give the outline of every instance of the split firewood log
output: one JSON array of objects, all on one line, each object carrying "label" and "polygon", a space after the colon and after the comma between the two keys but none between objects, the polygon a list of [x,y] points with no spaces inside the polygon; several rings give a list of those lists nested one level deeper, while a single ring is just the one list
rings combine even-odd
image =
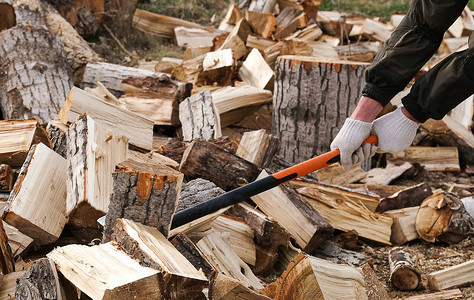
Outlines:
[{"label": "split firewood log", "polygon": [[33,262],[23,274],[20,278],[17,279],[15,295],[16,299],[61,299],[63,292],[58,273],[55,265],[53,261],[47,258],[43,258]]},{"label": "split firewood log", "polygon": [[442,192],[433,195],[425,199],[421,205],[418,211],[415,222],[416,230],[421,238],[429,242],[433,242],[437,239],[448,243],[456,243],[462,240],[468,236],[474,234],[474,215],[472,215],[472,207],[474,202],[474,198],[471,197],[460,200],[456,195],[450,193]]}]

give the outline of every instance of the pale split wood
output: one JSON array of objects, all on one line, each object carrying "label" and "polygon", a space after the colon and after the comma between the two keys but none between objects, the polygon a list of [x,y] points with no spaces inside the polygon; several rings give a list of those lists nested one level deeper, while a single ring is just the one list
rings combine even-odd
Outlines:
[{"label": "pale split wood", "polygon": [[121,97],[120,100],[123,101],[124,105],[128,110],[149,120],[153,121],[154,125],[158,125],[177,126],[177,115],[175,105],[172,100],[162,99],[154,99],[138,97]]},{"label": "pale split wood", "polygon": [[295,31],[308,25],[308,18],[304,12],[303,12],[301,13],[300,13],[291,20],[288,24],[284,26],[278,27],[274,35],[272,36],[277,40],[281,40],[293,34]]},{"label": "pale split wood", "polygon": [[392,217],[393,219],[391,238],[390,239],[393,244],[401,245],[413,240],[417,239],[419,237],[415,227],[415,221],[419,206],[404,208],[401,209],[385,211],[384,214]]},{"label": "pale split wood", "polygon": [[367,173],[358,165],[354,166],[351,170],[345,172],[339,164],[333,164],[331,165],[316,171],[315,174],[317,177],[319,182],[340,186],[348,184],[359,181],[365,177]]},{"label": "pale split wood", "polygon": [[275,8],[276,5],[278,1],[276,0],[252,0],[249,6],[248,10],[253,11],[265,13],[270,13],[274,12]]},{"label": "pale split wood", "polygon": [[245,262],[250,265],[255,266],[256,262],[256,246],[254,242],[254,233],[251,227],[243,221],[234,218],[229,216],[224,215],[216,218],[216,219],[209,223],[209,225],[213,231],[218,232],[230,232],[229,240],[228,244],[233,251]]},{"label": "pale split wood", "polygon": [[215,31],[202,28],[191,28],[184,26],[178,26],[174,28],[174,39],[177,46],[189,48],[187,47],[212,47],[214,38],[222,33],[220,30]]},{"label": "pale split wood", "polygon": [[255,12],[248,10],[245,13],[245,18],[249,23],[255,33],[265,38],[270,38],[273,33],[276,29],[277,21],[273,13],[267,13]]},{"label": "pale split wood", "polygon": [[90,247],[83,245],[70,245],[56,248],[46,256],[53,260],[60,273],[76,287],[92,299],[116,299],[115,297],[125,298],[142,297],[146,297],[149,299],[160,299],[160,292],[156,287],[158,284],[158,275],[159,271],[146,267],[142,266],[123,251],[119,250],[117,245],[108,243]]},{"label": "pale split wood", "polygon": [[149,70],[158,72],[171,73],[174,68],[183,63],[183,59],[167,57],[163,57],[160,61],[155,61],[150,64]]},{"label": "pale split wood", "polygon": [[394,154],[387,154],[387,162],[397,165],[406,162],[419,164],[429,171],[452,171],[456,172],[460,171],[458,149],[455,147],[429,147],[413,146]]},{"label": "pale split wood", "polygon": [[242,284],[241,282],[229,276],[216,272],[213,278],[211,278],[209,286],[209,298],[215,300],[267,300],[272,299],[268,297],[258,293]]},{"label": "pale split wood", "polygon": [[229,26],[235,25],[239,20],[243,18],[243,14],[241,10],[238,6],[234,4],[230,4],[226,14],[219,25],[218,29],[221,30],[225,30],[229,28]]},{"label": "pale split wood", "polygon": [[53,147],[47,133],[37,120],[28,119],[26,120],[4,120],[0,121],[0,163],[4,163],[9,165],[14,168],[21,167],[30,149],[33,144],[42,143],[51,148]]},{"label": "pale split wood", "polygon": [[274,155],[278,152],[279,148],[279,142],[277,138],[271,135],[267,134],[265,129],[258,130],[244,133],[244,134],[239,144],[236,154],[237,155],[249,161],[254,163],[258,166],[264,168],[268,167],[273,159]]},{"label": "pale split wood", "polygon": [[8,204],[3,214],[3,219],[9,224],[15,227],[25,234],[34,239],[36,243],[42,245],[54,242],[58,239],[66,222],[66,199],[67,195],[66,186],[67,160],[43,144],[41,143],[34,146],[30,151],[29,156],[22,167],[19,177],[10,196]]},{"label": "pale split wood", "polygon": [[257,49],[253,49],[247,57],[242,66],[239,70],[239,74],[241,77],[247,84],[263,89],[267,87],[271,84],[271,81],[274,76],[274,72],[266,62],[263,57]]},{"label": "pale split wood", "polygon": [[335,228],[343,231],[356,230],[360,236],[387,245],[391,245],[390,240],[392,219],[369,210],[364,206],[342,196],[330,195],[316,189],[306,187],[297,190],[298,192],[305,196],[313,207],[319,213]]},{"label": "pale split wood", "polygon": [[404,298],[406,300],[437,300],[441,299],[445,300],[450,299],[456,299],[461,298],[464,296],[460,289],[455,288],[457,289],[452,289],[433,293],[417,295]]},{"label": "pale split wood", "polygon": [[[313,250],[330,236],[333,230],[332,226],[315,210],[311,206],[306,200],[296,194],[287,195],[281,187],[276,187],[251,197],[251,198],[264,213],[272,218],[286,230],[287,230],[301,248],[305,251],[309,252]],[[256,179],[260,179],[268,176],[267,171],[262,171]],[[284,210],[285,214],[280,213]]]},{"label": "pale split wood", "polygon": [[248,108],[257,109],[261,105],[271,103],[272,99],[272,92],[249,85],[243,85],[236,87],[227,87],[221,88],[211,93],[213,103],[215,106],[216,112],[220,117],[220,124],[221,128],[237,123],[248,117],[248,115],[239,110],[242,109]]},{"label": "pale split wood", "polygon": [[161,274],[159,288],[163,298],[184,299],[201,299],[201,292],[207,283],[207,279],[202,272],[197,270],[167,239],[158,229],[129,220],[118,218],[113,227],[114,232],[113,237],[114,241],[120,245],[124,251],[134,258],[138,260],[142,266],[150,267],[159,270]]},{"label": "pale split wood", "polygon": [[474,281],[474,260],[470,260],[463,263],[449,267],[445,269],[433,272],[427,275],[428,281],[428,285],[430,289],[436,291],[443,290],[469,283]]},{"label": "pale split wood", "polygon": [[60,121],[65,124],[75,122],[78,117],[85,113],[96,121],[102,126],[111,130],[113,134],[122,135],[129,139],[129,142],[134,145],[146,149],[152,149],[153,131],[154,122],[127,110],[121,108],[107,102],[77,87],[73,87],[70,92],[59,114]]},{"label": "pale split wood", "polygon": [[2,276],[0,280],[1,287],[0,290],[0,299],[3,300],[14,300],[16,299],[15,295],[16,289],[16,281],[23,276],[23,274],[27,271],[17,271]]},{"label": "pale split wood", "polygon": [[403,164],[398,166],[392,164],[388,165],[384,168],[373,168],[367,172],[367,176],[360,181],[366,184],[373,184],[388,185],[394,180],[400,177],[405,172],[413,167],[409,162],[404,162]]},{"label": "pale split wood", "polygon": [[67,182],[68,190],[66,211],[68,216],[68,223],[81,227],[97,227],[96,220],[108,212],[109,203],[113,188],[113,179],[112,174],[117,163],[126,160],[128,147],[127,139],[121,135],[114,135],[110,129],[96,121],[95,119],[86,114],[79,117],[69,128],[67,137],[68,141],[67,159],[68,163],[68,171]]},{"label": "pale split wood", "polygon": [[140,9],[136,9],[133,18],[133,26],[137,29],[146,33],[154,34],[155,35],[166,38],[172,38],[174,33],[173,31],[175,27],[180,26],[184,26],[190,28],[202,28],[202,26],[198,24],[192,22],[186,21],[179,19],[150,12]]},{"label": "pale split wood", "polygon": [[353,189],[346,187],[337,186],[323,183],[313,183],[305,182],[300,180],[296,180],[289,183],[295,188],[300,188],[307,187],[311,189],[317,190],[323,193],[332,197],[338,197],[350,201],[368,209],[374,212],[380,200],[379,196],[373,193],[363,192]]},{"label": "pale split wood", "polygon": [[248,265],[238,257],[232,249],[221,239],[217,233],[211,233],[203,238],[196,244],[202,253],[217,271],[221,272],[238,280],[246,286],[250,287],[256,290],[260,290],[264,287],[263,283],[255,276]]},{"label": "pale split wood", "polygon": [[26,235],[16,228],[10,225],[4,221],[2,221],[4,230],[6,234],[8,239],[8,243],[11,249],[13,257],[15,257],[22,254],[25,250],[27,250],[32,243],[33,243],[33,239]]},{"label": "pale split wood", "polygon": [[381,42],[385,42],[390,36],[393,29],[393,27],[389,24],[384,24],[380,22],[370,19],[366,19],[363,28],[363,34],[369,37],[370,38],[377,40]]}]

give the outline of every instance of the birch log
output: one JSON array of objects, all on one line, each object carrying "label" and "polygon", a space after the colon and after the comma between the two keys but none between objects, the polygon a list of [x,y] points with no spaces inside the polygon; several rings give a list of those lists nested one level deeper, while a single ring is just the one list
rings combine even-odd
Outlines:
[{"label": "birch log", "polygon": [[390,250],[389,254],[390,276],[390,281],[393,286],[400,290],[405,291],[413,290],[417,288],[421,282],[421,276],[419,272],[415,268],[409,253],[399,246]]}]

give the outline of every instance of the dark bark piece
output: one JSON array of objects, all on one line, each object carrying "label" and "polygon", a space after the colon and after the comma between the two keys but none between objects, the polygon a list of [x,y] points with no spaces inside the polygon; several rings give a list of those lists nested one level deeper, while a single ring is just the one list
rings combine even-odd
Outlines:
[{"label": "dark bark piece", "polygon": [[8,238],[6,234],[3,226],[3,222],[0,222],[0,268],[2,275],[6,275],[15,271],[15,266],[13,254],[12,254],[10,246],[8,244]]},{"label": "dark bark piece", "polygon": [[267,217],[266,215],[258,211],[247,204],[242,203],[232,206],[227,212],[227,214],[236,218],[242,219],[244,221],[253,229],[256,243],[262,246],[281,245],[286,245],[288,242],[290,237],[289,233],[276,222]]},{"label": "dark bark piece", "polygon": [[[330,150],[330,144],[342,126],[345,120],[355,108],[360,96],[364,81],[363,73],[368,64],[361,63],[340,61],[330,62],[307,57],[289,56],[282,56],[277,60],[276,71],[272,132],[282,143],[279,155],[294,163],[298,163]],[[313,84],[317,81],[321,84]]]},{"label": "dark bark piece", "polygon": [[167,237],[169,233],[171,221],[177,205],[183,178],[182,174],[175,170],[166,166],[155,163],[144,154],[141,156],[136,156],[118,164],[113,175],[113,191],[110,198],[109,209],[104,230],[104,241],[109,241],[112,233],[113,225],[118,218],[123,218],[132,220],[145,225],[157,228],[161,233]]},{"label": "dark bark piece", "polygon": [[48,134],[52,144],[52,149],[57,153],[61,155],[62,157],[67,158],[67,136],[68,126],[64,124],[57,120],[51,120],[46,127],[46,131]]},{"label": "dark bark piece", "polygon": [[5,30],[3,29],[8,29],[16,25],[16,19],[14,9],[12,5],[12,0],[1,0],[0,3],[0,14],[2,17],[0,20],[0,31]]},{"label": "dark bark piece", "polygon": [[61,299],[61,287],[59,283],[58,273],[54,264],[49,258],[43,258],[34,262],[17,281],[17,286],[15,295],[16,299],[38,300],[45,299],[49,299],[53,300],[57,299]]},{"label": "dark bark piece", "polygon": [[186,209],[213,198],[218,196],[226,192],[212,182],[201,178],[196,179],[192,180],[183,185],[180,196],[176,212]]},{"label": "dark bark piece", "polygon": [[4,164],[0,164],[0,192],[9,192],[13,188],[14,180],[14,174],[11,167],[8,165]]},{"label": "dark bark piece", "polygon": [[213,182],[218,186],[227,191],[254,181],[257,177],[260,171],[258,167],[251,163],[211,143],[201,140],[195,140],[190,145],[185,152],[180,167],[180,171],[191,178],[201,177]]},{"label": "dark bark piece", "polygon": [[432,195],[431,187],[426,183],[423,183],[416,185],[397,192],[390,196],[385,198],[381,199],[375,211],[381,213],[390,210],[399,209],[409,207],[419,206],[423,201],[423,200]]},{"label": "dark bark piece", "polygon": [[365,255],[361,253],[349,250],[343,249],[333,242],[329,242],[325,243],[312,252],[312,255],[331,261],[338,264],[346,264],[357,267],[362,266],[366,262],[371,259]]},{"label": "dark bark piece", "polygon": [[401,247],[397,247],[390,250],[388,255],[390,267],[390,281],[393,286],[400,290],[405,291],[414,290],[418,287],[421,282],[421,276],[414,266],[409,253]]},{"label": "dark bark piece", "polygon": [[213,271],[212,267],[209,263],[200,253],[198,249],[194,243],[185,235],[185,234],[181,233],[177,235],[170,241],[179,252],[198,270],[202,270],[208,279]]},{"label": "dark bark piece", "polygon": [[58,37],[54,35],[45,28],[19,25],[0,33],[0,67],[3,71],[0,75],[0,102],[4,119],[20,119],[33,118],[39,120],[41,124],[47,124],[50,120],[55,119],[72,86],[71,71],[66,62],[64,50]]}]

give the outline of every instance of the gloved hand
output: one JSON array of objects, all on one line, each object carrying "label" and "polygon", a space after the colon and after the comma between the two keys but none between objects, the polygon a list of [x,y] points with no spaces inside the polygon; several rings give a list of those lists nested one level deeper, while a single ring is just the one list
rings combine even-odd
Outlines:
[{"label": "gloved hand", "polygon": [[412,143],[416,135],[419,123],[411,120],[402,112],[402,107],[401,107],[394,111],[374,120],[373,125],[373,132],[378,136],[378,152],[382,152],[397,153],[409,147]]},{"label": "gloved hand", "polygon": [[365,139],[369,137],[372,127],[372,123],[347,118],[341,129],[333,141],[330,146],[331,150],[340,149],[340,161],[342,168],[346,171],[350,170],[355,165],[375,154],[377,147],[367,143],[363,145],[362,144]]}]

